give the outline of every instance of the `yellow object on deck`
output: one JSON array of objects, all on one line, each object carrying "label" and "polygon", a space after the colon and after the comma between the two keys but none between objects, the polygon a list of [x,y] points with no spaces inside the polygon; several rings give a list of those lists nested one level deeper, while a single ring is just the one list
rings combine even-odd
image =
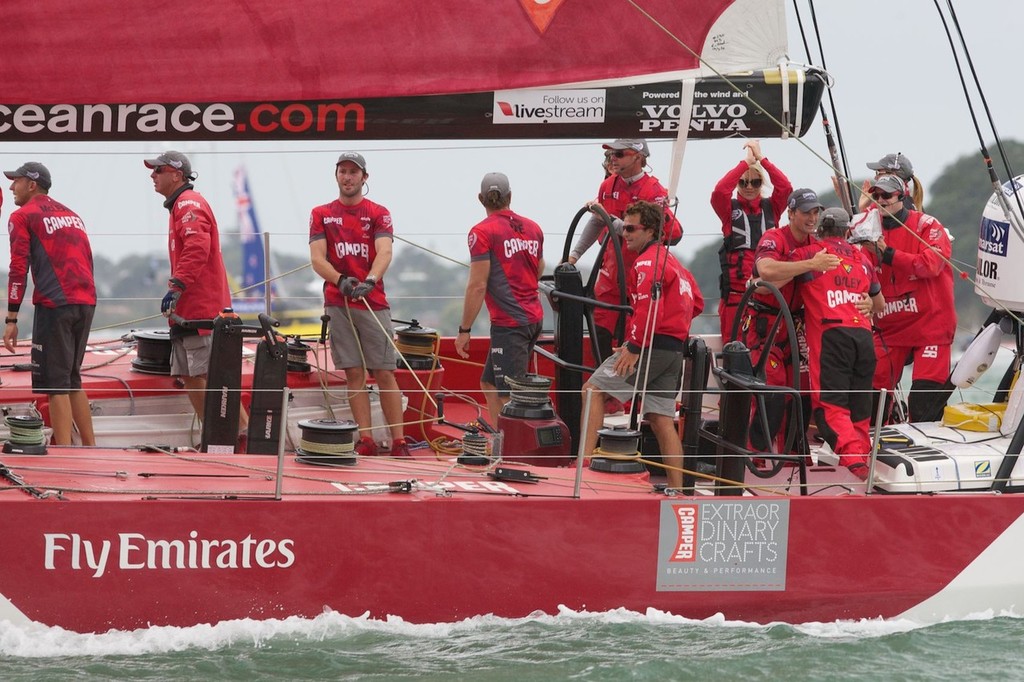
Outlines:
[{"label": "yellow object on deck", "polygon": [[942,424],[948,427],[980,432],[999,432],[1008,403],[988,403],[972,404],[964,403],[945,406],[943,415]]}]

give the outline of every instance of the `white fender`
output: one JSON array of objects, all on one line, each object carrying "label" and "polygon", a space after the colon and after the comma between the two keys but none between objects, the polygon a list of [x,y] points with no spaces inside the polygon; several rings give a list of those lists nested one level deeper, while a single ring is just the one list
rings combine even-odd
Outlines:
[{"label": "white fender", "polygon": [[965,388],[970,386],[990,367],[1002,340],[1002,332],[998,323],[991,323],[981,331],[968,347],[956,365],[950,377],[951,383],[960,388]]}]

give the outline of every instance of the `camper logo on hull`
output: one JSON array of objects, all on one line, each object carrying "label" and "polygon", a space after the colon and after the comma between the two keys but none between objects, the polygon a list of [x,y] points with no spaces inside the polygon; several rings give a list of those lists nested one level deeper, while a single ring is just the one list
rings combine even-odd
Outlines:
[{"label": "camper logo on hull", "polygon": [[658,591],[711,591],[784,590],[786,586],[786,568],[788,549],[789,501],[783,500],[738,500],[727,501],[662,501],[660,518],[657,587]]}]

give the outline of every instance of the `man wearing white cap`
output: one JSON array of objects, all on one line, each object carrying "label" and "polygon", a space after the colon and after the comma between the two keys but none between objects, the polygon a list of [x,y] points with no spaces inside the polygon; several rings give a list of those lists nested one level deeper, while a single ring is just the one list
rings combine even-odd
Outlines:
[{"label": "man wearing white cap", "polygon": [[330,340],[334,366],[345,371],[352,417],[359,427],[360,437],[354,448],[358,456],[376,456],[379,451],[372,433],[372,413],[366,387],[366,373],[371,372],[380,390],[380,406],[391,433],[391,455],[409,456],[408,446],[403,436],[402,395],[395,376],[397,353],[394,347],[390,308],[384,289],[383,277],[392,260],[393,228],[391,214],[385,207],[364,197],[364,189],[368,175],[365,158],[357,152],[342,152],[335,166],[335,177],[339,190],[338,199],[312,209],[309,225],[309,243],[312,269],[324,280],[325,311],[330,318]]},{"label": "man wearing white cap", "polygon": [[542,326],[543,313],[538,291],[538,281],[543,268],[543,232],[536,222],[512,212],[510,206],[512,193],[507,175],[493,171],[483,177],[478,199],[487,213],[486,218],[471,229],[468,238],[471,260],[470,273],[465,294],[463,312],[455,347],[460,356],[467,359],[472,325],[485,299],[491,320],[489,353],[481,379],[481,387],[486,398],[492,423],[496,427],[501,408],[509,400],[509,389],[504,377],[521,377],[528,372],[529,361]]},{"label": "man wearing white cap", "polygon": [[[655,177],[644,171],[650,152],[646,140],[641,138],[615,140],[602,146],[611,153],[611,174],[600,185],[596,201],[590,201],[588,205],[599,204],[612,218],[616,218],[616,229],[621,230],[621,220],[627,207],[639,200],[651,202],[661,207],[666,212],[662,239],[673,245],[682,237],[682,226],[668,207],[668,192]],[[619,304],[619,274],[614,250],[609,244],[605,248],[594,290],[594,298],[607,303]],[[620,314],[615,311],[597,308],[593,313],[603,360],[610,355]],[[603,241],[607,228],[597,215],[593,215],[582,231],[568,258],[568,263],[575,264],[600,236]],[[630,271],[637,256],[622,245],[623,268]],[[617,231],[616,237],[623,245],[621,233]]]}]

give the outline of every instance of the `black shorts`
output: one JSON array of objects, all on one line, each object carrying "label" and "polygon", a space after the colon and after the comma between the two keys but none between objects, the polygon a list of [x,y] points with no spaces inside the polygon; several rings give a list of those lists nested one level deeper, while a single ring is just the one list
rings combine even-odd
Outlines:
[{"label": "black shorts", "polygon": [[499,395],[507,397],[510,393],[504,376],[517,377],[525,375],[528,371],[530,358],[542,327],[541,323],[517,327],[491,327],[490,334],[491,345],[482,375],[481,380],[496,387]]},{"label": "black shorts", "polygon": [[95,309],[94,305],[68,305],[55,308],[36,306],[34,310],[31,359],[32,363],[32,392],[43,394],[64,394],[81,389],[80,369],[85,353]]}]

